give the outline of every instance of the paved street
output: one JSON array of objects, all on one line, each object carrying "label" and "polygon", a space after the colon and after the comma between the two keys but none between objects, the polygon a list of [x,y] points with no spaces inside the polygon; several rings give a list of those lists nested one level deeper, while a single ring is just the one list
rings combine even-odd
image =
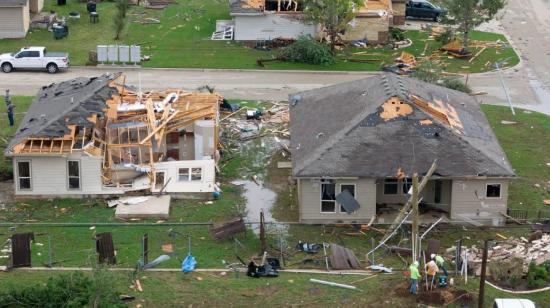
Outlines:
[{"label": "paved street", "polygon": [[[141,75],[141,81],[144,90],[171,87],[193,89],[205,85],[214,86],[218,92],[229,98],[282,100],[287,98],[289,93],[320,87],[340,82],[349,81],[377,73],[347,73],[313,72],[225,70],[150,69],[116,68],[98,68],[76,67],[56,75],[33,72],[16,72],[8,74],[0,74],[0,90],[10,88],[13,94],[26,95],[34,95],[41,86],[80,76],[93,76],[112,71],[121,71],[127,73],[129,84],[138,85],[138,71]],[[503,75],[514,105],[550,114],[550,0],[509,0],[507,8],[501,13],[502,17],[484,28],[499,32],[505,32],[523,58],[520,66],[503,71]],[[482,103],[497,104],[506,104],[506,97],[497,74],[491,73],[476,74],[469,77],[469,84],[477,91],[487,91],[487,95],[477,97]]]}]

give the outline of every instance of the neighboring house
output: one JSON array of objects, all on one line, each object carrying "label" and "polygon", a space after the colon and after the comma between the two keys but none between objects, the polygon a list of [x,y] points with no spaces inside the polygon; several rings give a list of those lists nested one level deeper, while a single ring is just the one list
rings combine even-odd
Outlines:
[{"label": "neighboring house", "polygon": [[215,169],[217,156],[219,105],[222,98],[218,94],[204,93],[191,93],[178,90],[169,90],[140,93],[124,84],[125,77],[119,74],[89,78],[83,77],[44,87],[38,92],[14,136],[5,150],[5,155],[13,158],[15,197],[78,197],[102,195],[119,195],[131,191],[167,192],[179,196],[198,193],[204,196],[215,192]]},{"label": "neighboring house", "polygon": [[[305,22],[301,2],[282,0],[230,0],[230,14],[233,18],[234,30],[234,39],[238,41],[248,41],[269,40],[277,38],[296,38],[301,35],[322,36],[323,32],[316,25]],[[372,43],[384,43],[388,40],[389,26],[404,24],[405,16],[405,0],[368,0],[357,11],[357,16],[350,24],[349,30],[343,37],[347,41],[362,40],[367,40]]]},{"label": "neighboring house", "polygon": [[412,175],[417,172],[420,177],[427,172],[433,161],[437,158],[437,169],[420,195],[422,199],[421,210],[442,217],[447,221],[477,221],[483,224],[499,224],[504,222],[501,212],[506,214],[509,182],[516,176],[476,100],[467,94],[409,78],[390,74],[382,74],[377,76],[291,95],[290,120],[291,144],[293,176],[297,179],[300,221],[305,223],[368,222],[374,214],[378,216],[378,222],[391,222],[396,213],[408,199]]},{"label": "neighboring house", "polygon": [[30,25],[30,13],[29,0],[0,0],[0,39],[7,38],[21,38],[25,37]]}]

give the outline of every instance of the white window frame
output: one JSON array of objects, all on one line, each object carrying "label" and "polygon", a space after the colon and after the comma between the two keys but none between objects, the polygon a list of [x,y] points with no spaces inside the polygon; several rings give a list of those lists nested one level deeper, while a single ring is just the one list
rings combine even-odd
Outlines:
[{"label": "white window frame", "polygon": [[[82,185],[81,168],[81,164],[80,160],[70,159],[71,160],[67,160],[66,169],[67,167],[67,189],[73,191],[82,189]],[[69,163],[72,162],[77,162],[78,166],[78,173],[79,187],[77,188],[71,188],[70,185],[70,179],[72,178],[76,178],[75,176],[71,176],[69,173]]]},{"label": "white window frame", "polygon": [[[190,168],[186,167],[181,167],[183,168],[178,168],[178,181],[181,182],[189,182],[191,177],[191,172]],[[180,172],[181,169],[186,169],[187,171],[187,179],[182,179],[182,174]]]},{"label": "white window frame", "polygon": [[[334,185],[335,194],[335,198],[336,196],[337,190],[336,191],[337,186],[336,183],[324,182],[326,183],[321,182],[320,185],[320,213],[323,214],[333,214],[338,213],[337,208],[338,204],[336,200],[336,198],[334,200],[323,200],[323,185]],[[328,211],[323,211],[323,201],[328,201],[326,202],[334,201],[334,211],[330,212]]]},{"label": "white window frame", "polygon": [[[30,160],[17,160],[16,162],[17,182],[17,186],[18,190],[25,191],[31,191],[33,187],[32,178],[32,164]],[[28,188],[21,188],[20,183],[20,178],[21,178],[19,174],[19,164],[20,162],[29,164],[29,179],[30,187]],[[23,177],[26,178],[28,177]]]},{"label": "white window frame", "polygon": [[[384,178],[382,182],[382,187],[383,195],[392,196],[397,196],[399,195],[400,187],[399,189],[400,184],[399,180],[396,178]],[[391,193],[391,194],[386,193],[385,189],[386,181],[387,180],[395,180],[395,184],[397,187],[396,193],[395,194]]]},{"label": "white window frame", "polygon": [[[178,182],[202,182],[203,180],[203,167],[199,166],[200,167],[182,167],[178,168]],[[200,179],[193,179],[193,169],[200,169]],[[182,179],[181,177],[180,170],[182,169],[187,169],[187,179]]]},{"label": "white window frame", "polygon": [[[502,184],[500,183],[486,183],[485,188],[485,197],[488,199],[501,199],[502,197]],[[488,186],[490,185],[498,185],[499,187],[499,196],[497,197],[489,197],[488,194]]]},{"label": "white window frame", "polygon": [[[342,186],[354,186],[354,193],[353,197],[356,198],[357,192],[357,184],[355,183],[339,183],[339,193],[342,193]],[[342,210],[342,205],[337,202],[338,206],[339,205],[338,209],[340,213],[343,213],[348,214],[343,208]]]}]

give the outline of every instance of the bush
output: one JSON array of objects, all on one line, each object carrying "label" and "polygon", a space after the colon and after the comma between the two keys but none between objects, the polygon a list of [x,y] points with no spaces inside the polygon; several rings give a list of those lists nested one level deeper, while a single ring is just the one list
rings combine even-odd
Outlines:
[{"label": "bush", "polygon": [[406,37],[403,30],[402,30],[398,28],[390,28],[390,36],[392,40],[397,41],[402,41],[406,39]]},{"label": "bush", "polygon": [[298,40],[282,50],[281,57],[288,61],[296,62],[319,65],[329,65],[335,62],[329,46],[320,43],[308,37],[303,36],[296,39]]},{"label": "bush", "polygon": [[125,307],[120,301],[118,295],[114,290],[112,277],[102,276],[106,279],[97,279],[95,272],[91,277],[80,272],[70,273],[49,278],[46,284],[40,284],[19,288],[12,287],[0,293],[0,307]]},{"label": "bush", "polygon": [[537,266],[533,261],[529,266],[529,270],[527,276],[527,281],[528,287],[533,288],[538,288],[546,286],[550,281],[550,272],[548,272],[547,267],[548,264],[542,264]]},{"label": "bush", "polygon": [[461,80],[457,78],[447,77],[442,77],[442,72],[440,68],[432,62],[428,61],[422,61],[411,76],[422,81],[443,86],[455,90],[470,94],[472,91],[468,85],[464,84]]},{"label": "bush", "polygon": [[453,29],[446,29],[446,31],[441,34],[436,36],[435,39],[438,42],[443,44],[444,45],[449,43],[454,40],[455,40],[455,33]]},{"label": "bush", "polygon": [[472,91],[470,87],[457,78],[444,78],[442,84],[443,86],[448,88],[470,94]]}]

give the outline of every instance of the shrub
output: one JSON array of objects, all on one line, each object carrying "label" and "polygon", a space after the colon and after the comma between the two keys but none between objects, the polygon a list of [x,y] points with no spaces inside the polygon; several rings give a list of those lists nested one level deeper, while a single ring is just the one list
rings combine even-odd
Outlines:
[{"label": "shrub", "polygon": [[527,281],[528,287],[533,288],[538,288],[546,286],[550,281],[550,271],[548,273],[546,264],[542,264],[537,266],[533,261],[529,266],[527,277]]},{"label": "shrub", "polygon": [[318,42],[306,36],[302,36],[297,39],[298,40],[282,50],[281,55],[286,60],[294,62],[321,65],[329,65],[335,62],[329,46]]},{"label": "shrub", "polygon": [[455,90],[470,94],[472,92],[471,88],[460,80],[461,79],[455,78],[444,78],[443,81],[442,85],[445,87]]},{"label": "shrub", "polygon": [[455,33],[453,29],[446,29],[446,31],[435,37],[435,39],[436,41],[441,43],[444,45],[448,43],[449,43],[455,39]]},{"label": "shrub", "polygon": [[402,30],[398,28],[390,28],[390,36],[392,40],[398,41],[402,41],[406,39],[406,37],[403,30]]},{"label": "shrub", "polygon": [[65,274],[49,278],[46,284],[39,284],[16,288],[13,287],[0,292],[0,306],[3,307],[124,307],[114,290],[112,277],[106,277],[103,273],[103,279],[98,279],[95,273],[90,276],[79,272],[69,274]]},{"label": "shrub", "polygon": [[460,79],[451,77],[442,77],[442,73],[440,68],[432,62],[428,61],[422,61],[411,76],[422,81],[443,86],[448,88],[466,93],[471,93],[472,91],[469,86],[463,83]]}]

